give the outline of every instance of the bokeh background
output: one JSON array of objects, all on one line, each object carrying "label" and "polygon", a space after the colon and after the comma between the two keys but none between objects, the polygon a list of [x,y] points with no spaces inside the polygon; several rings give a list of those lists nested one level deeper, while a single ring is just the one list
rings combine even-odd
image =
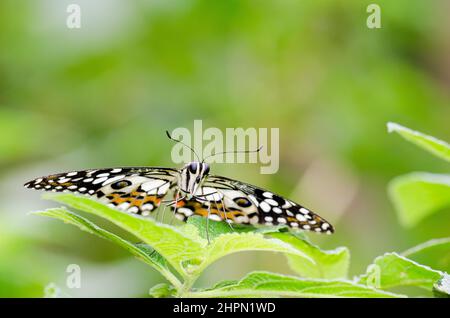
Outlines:
[{"label": "bokeh background", "polygon": [[[263,186],[305,204],[331,221],[338,229],[333,236],[310,235],[312,240],[325,248],[348,246],[352,252],[351,275],[360,274],[376,256],[389,251],[401,251],[429,239],[448,236],[450,217],[448,210],[429,217],[417,227],[408,230],[401,227],[386,192],[386,185],[392,177],[411,171],[443,172],[449,166],[386,131],[386,122],[393,121],[446,140],[450,140],[450,26],[448,1],[397,0],[393,1],[330,0],[312,1],[279,0],[219,1],[175,0],[170,1],[72,0],[1,0],[0,5],[0,281],[0,297],[43,297],[46,284],[54,283],[70,296],[100,297],[117,296],[145,296],[152,285],[164,281],[158,274],[114,245],[55,220],[29,215],[30,211],[56,206],[53,202],[41,200],[40,193],[22,188],[22,184],[31,178],[52,173],[97,167],[145,165],[173,166],[170,155],[172,145],[163,132],[179,127],[192,128],[194,119],[202,119],[204,127],[272,127],[280,129],[280,169],[276,175],[261,175],[257,164],[215,164],[212,172]],[[269,253],[247,253],[227,257],[209,268],[199,282],[202,287],[223,279],[237,279],[252,270],[261,269],[290,273],[283,256]],[[65,288],[66,266],[77,263],[82,268],[82,289]],[[368,29],[366,7],[374,1],[382,8],[382,29]],[[71,2],[81,5],[81,29],[68,29],[66,8]]]}]

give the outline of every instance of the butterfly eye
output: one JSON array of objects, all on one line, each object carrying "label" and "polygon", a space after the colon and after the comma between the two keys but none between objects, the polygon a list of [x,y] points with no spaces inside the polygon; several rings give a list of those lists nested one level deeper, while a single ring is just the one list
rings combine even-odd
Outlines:
[{"label": "butterfly eye", "polygon": [[199,165],[195,162],[193,162],[189,164],[189,171],[194,174],[196,173],[198,166]]},{"label": "butterfly eye", "polygon": [[122,181],[118,181],[112,184],[111,183],[111,188],[115,189],[118,190],[116,189],[121,189],[126,187],[132,184],[131,183],[129,180],[120,180]]},{"label": "butterfly eye", "polygon": [[252,205],[252,204],[247,198],[241,197],[237,197],[239,198],[235,198],[234,201],[238,206],[243,207],[248,207]]},{"label": "butterfly eye", "polygon": [[204,173],[205,175],[209,174],[210,170],[210,169],[209,165],[205,164],[206,165],[205,168]]}]

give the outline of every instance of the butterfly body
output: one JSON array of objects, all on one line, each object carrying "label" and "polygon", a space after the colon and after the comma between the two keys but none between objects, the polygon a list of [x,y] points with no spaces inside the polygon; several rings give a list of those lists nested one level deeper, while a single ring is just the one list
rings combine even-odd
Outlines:
[{"label": "butterfly body", "polygon": [[26,183],[25,187],[40,190],[59,192],[74,192],[88,195],[121,211],[146,216],[150,215],[163,204],[170,207],[176,218],[184,221],[192,215],[199,215],[215,221],[223,221],[233,224],[265,225],[269,226],[281,224],[298,229],[330,234],[334,231],[330,223],[308,209],[281,196],[250,184],[224,177],[209,174],[210,169],[208,164],[203,162],[192,162],[179,169],[156,167],[127,167],[78,171],[56,174],[32,180]]}]

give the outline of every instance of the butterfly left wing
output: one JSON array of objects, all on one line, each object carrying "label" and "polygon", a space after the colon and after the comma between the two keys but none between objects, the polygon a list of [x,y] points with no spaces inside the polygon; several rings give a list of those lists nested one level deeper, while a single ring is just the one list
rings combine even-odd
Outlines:
[{"label": "butterfly left wing", "polygon": [[190,200],[181,200],[178,204],[176,213],[176,217],[182,220],[194,214],[203,216],[218,221],[226,221],[230,223],[245,224],[261,224],[269,226],[280,224],[285,224],[290,227],[317,232],[330,234],[334,232],[332,225],[320,216],[300,205],[271,192],[246,183],[224,177],[216,176],[208,176],[198,191],[195,197]]},{"label": "butterfly left wing", "polygon": [[74,192],[88,195],[119,210],[139,214],[146,216],[159,207],[163,198],[167,193],[175,184],[178,171],[174,169],[154,167],[131,167],[127,168],[94,169],[56,174],[35,179],[28,182],[23,186],[29,188],[57,192]]}]

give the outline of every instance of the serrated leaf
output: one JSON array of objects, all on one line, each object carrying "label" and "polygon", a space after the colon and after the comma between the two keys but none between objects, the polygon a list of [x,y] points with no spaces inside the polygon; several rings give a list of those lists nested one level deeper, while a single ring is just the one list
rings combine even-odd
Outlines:
[{"label": "serrated leaf", "polygon": [[434,239],[418,245],[403,252],[401,255],[408,258],[421,264],[427,265],[435,269],[450,272],[450,237],[446,238]]},{"label": "serrated leaf", "polygon": [[428,216],[442,209],[450,206],[450,175],[423,173],[416,172],[394,178],[389,184],[388,191],[391,199],[395,206],[401,224],[407,227],[412,227],[416,225],[422,220]]},{"label": "serrated leaf", "polygon": [[102,228],[90,221],[62,207],[63,208],[56,208],[35,212],[33,214],[51,217],[58,219],[70,224],[74,225],[87,232],[108,240],[122,247],[135,256],[157,270],[172,282],[176,284],[180,282],[169,272],[168,265],[165,259],[151,248],[144,244],[134,244]]},{"label": "serrated leaf", "polygon": [[344,280],[335,280],[307,279],[266,272],[253,272],[234,284],[229,282],[223,285],[217,284],[218,288],[191,293],[190,296],[195,297],[307,297],[311,298],[332,297],[380,297],[384,298],[397,297],[403,297],[403,296],[379,290]]},{"label": "serrated leaf", "polygon": [[444,274],[427,266],[422,265],[415,262],[396,253],[387,253],[376,258],[373,263],[368,268],[365,274],[359,278],[359,283],[382,289],[388,289],[401,286],[416,286],[427,290],[432,291],[434,285]]},{"label": "serrated leaf", "polygon": [[446,142],[433,137],[411,129],[407,128],[396,123],[389,122],[387,125],[389,132],[396,132],[404,138],[429,152],[438,157],[447,161],[450,161],[450,145]]},{"label": "serrated leaf", "polygon": [[153,248],[166,259],[168,263],[182,275],[186,274],[182,264],[188,260],[197,258],[203,254],[203,250],[207,242],[199,237],[194,226],[181,229],[167,225],[158,223],[150,218],[144,218],[121,212],[106,206],[98,202],[85,197],[76,196],[72,194],[63,194],[55,196],[51,196],[50,199],[66,204],[73,208],[105,218],[117,225],[128,231]]},{"label": "serrated leaf", "polygon": [[303,277],[314,278],[325,278],[329,279],[338,278],[346,278],[347,276],[350,262],[350,253],[348,249],[344,247],[339,247],[333,250],[323,250],[316,246],[298,237],[294,236],[289,233],[275,233],[270,235],[289,244],[309,256],[311,260],[291,254],[287,254],[288,263],[292,270]]}]

